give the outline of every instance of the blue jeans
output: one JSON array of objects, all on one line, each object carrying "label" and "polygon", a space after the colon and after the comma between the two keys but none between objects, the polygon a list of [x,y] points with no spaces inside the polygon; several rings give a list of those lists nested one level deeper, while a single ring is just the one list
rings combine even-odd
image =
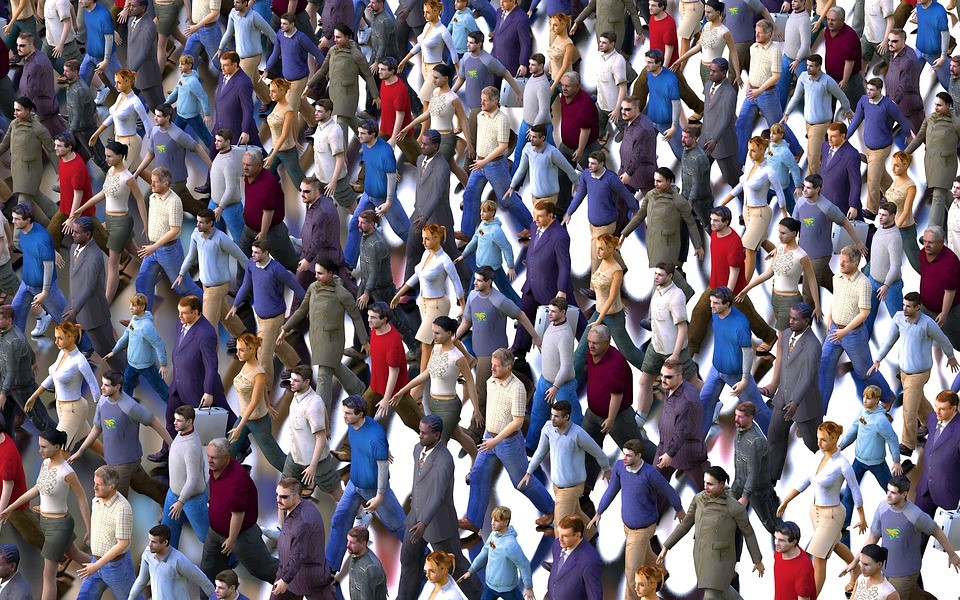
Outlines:
[{"label": "blue jeans", "polygon": [[252,434],[258,445],[260,451],[272,466],[279,472],[283,472],[286,456],[279,446],[277,441],[272,432],[272,420],[268,415],[256,420],[248,420],[241,431],[238,441],[231,445],[230,454],[235,457],[245,445],[249,445],[248,436]]},{"label": "blue jeans", "polygon": [[[528,143],[527,134],[531,126],[521,119],[521,123],[518,135],[518,139],[513,157],[513,164],[511,170],[511,178],[516,172],[521,160],[522,151]],[[556,145],[553,135],[553,127],[552,123],[547,123],[547,143],[555,147]]]},{"label": "blue jeans", "polygon": [[805,59],[800,62],[795,73],[791,73],[789,68],[794,59],[782,54],[781,75],[776,87],[780,103],[781,110],[784,110],[788,101],[789,93],[799,74],[806,72],[807,64]]},{"label": "blue jeans", "polygon": [[494,277],[493,281],[498,290],[502,293],[519,307],[521,299],[513,287],[505,271],[501,266],[494,269]]},{"label": "blue jeans", "polygon": [[[221,214],[222,220],[215,225],[223,231],[228,232],[233,241],[239,245],[243,232],[245,224],[243,216],[243,206],[242,202],[237,202],[224,208]],[[215,210],[218,206],[216,202],[211,200],[207,207],[211,210]]]},{"label": "blue jeans", "polygon": [[165,401],[169,395],[169,391],[168,386],[161,376],[157,367],[155,364],[143,369],[140,369],[132,366],[128,363],[124,371],[124,382],[121,390],[132,398],[142,376],[146,379],[147,383],[151,386],[161,399]]},{"label": "blue jeans", "polygon": [[213,57],[218,50],[222,37],[222,32],[219,21],[199,29],[187,38],[183,53],[191,55],[195,61],[195,65],[199,65],[199,46],[203,46],[208,56],[211,69],[219,71],[220,67],[219,61],[214,61]]},{"label": "blue jeans", "polygon": [[[348,481],[341,498],[338,502],[335,512],[332,518],[331,530],[326,549],[326,559],[333,569],[339,570],[343,562],[343,557],[346,550],[346,539],[347,531],[353,527],[355,517],[362,503],[376,497],[376,489],[357,488],[352,481]],[[392,490],[388,486],[383,500],[375,514],[382,524],[402,542],[405,531],[404,523],[406,516],[403,509]]]},{"label": "blue jeans", "polygon": [[822,414],[826,415],[829,402],[834,388],[836,376],[836,367],[842,353],[846,352],[851,361],[853,368],[852,374],[858,394],[857,399],[861,398],[864,390],[869,385],[877,385],[881,390],[881,402],[888,402],[894,398],[892,391],[882,375],[878,371],[867,377],[866,372],[872,365],[873,361],[869,343],[869,334],[862,324],[838,342],[830,341],[829,336],[838,329],[836,324],[832,324],[824,340],[820,367],[818,374],[819,383],[822,400]]},{"label": "blue jeans", "polygon": [[510,214],[518,231],[529,228],[534,218],[523,203],[519,195],[515,193],[505,200],[503,198],[510,186],[511,177],[508,162],[503,156],[492,161],[479,170],[471,172],[463,196],[464,207],[461,224],[461,231],[470,236],[476,231],[479,221],[481,198],[488,181],[493,188],[497,203]]},{"label": "blue jeans", "polygon": [[[704,440],[709,433],[712,424],[714,412],[724,385],[733,386],[741,380],[742,374],[730,375],[720,372],[712,366],[700,392],[700,399],[703,406],[702,428]],[[754,379],[751,374],[746,387],[740,395],[737,401],[751,401],[756,407],[756,422],[766,435],[770,421],[771,411],[764,401]]]},{"label": "blue jeans", "polygon": [[189,499],[184,503],[180,517],[175,520],[168,515],[171,507],[179,498],[173,491],[168,490],[164,504],[162,515],[161,524],[167,525],[171,531],[170,547],[178,548],[179,540],[181,536],[184,519],[188,520],[201,544],[205,541],[209,527],[208,492],[205,490]]},{"label": "blue jeans", "polygon": [[[943,63],[940,68],[935,71],[935,74],[939,82],[943,89],[949,91],[950,73],[949,71],[950,61],[948,57]],[[932,66],[934,62],[940,58],[940,54],[928,54],[917,51],[917,54],[920,61]]]},{"label": "blue jeans", "polygon": [[[20,285],[11,303],[14,310],[14,323],[22,331],[26,331],[27,318],[34,298],[42,292],[42,287],[32,287],[21,281]],[[67,300],[55,281],[50,289],[42,306],[53,319],[54,323],[59,323],[67,305]]]},{"label": "blue jeans", "polygon": [[[128,550],[119,560],[108,562],[95,573],[83,580],[78,596],[78,600],[99,600],[107,589],[109,588],[115,598],[128,598],[136,576],[130,552]],[[94,562],[99,559],[95,556],[91,558]],[[143,595],[138,595],[139,600],[143,600]]]},{"label": "blue jeans", "polygon": [[[377,206],[385,202],[384,198],[371,198],[364,192],[360,198],[348,225],[347,241],[344,255],[346,264],[352,269],[356,267],[360,251],[361,233],[358,228],[359,215],[365,210],[375,210]],[[386,213],[386,219],[396,235],[406,242],[410,231],[411,223],[399,200],[395,198]]]},{"label": "blue jeans", "polygon": [[[152,254],[143,259],[135,284],[136,292],[145,294],[148,302],[146,310],[152,310],[155,297],[155,289],[159,281],[161,269],[172,283],[178,276],[185,257],[181,242],[177,241],[167,246],[161,246]],[[185,277],[180,284],[172,288],[178,296],[195,295],[202,300],[202,290],[191,277]]]},{"label": "blue jeans", "polygon": [[[86,54],[82,62],[78,74],[80,78],[88,85],[91,84],[96,66],[103,60],[103,57],[94,57],[88,54]],[[122,68],[115,54],[108,63],[101,77],[109,87],[113,85],[116,73]]]},{"label": "blue jeans", "polygon": [[[892,477],[891,472],[885,461],[875,465],[867,465],[855,459],[852,465],[858,485],[862,481],[865,474],[868,471],[873,474],[881,488],[886,491],[888,483]],[[843,490],[841,502],[845,509],[846,513],[844,518],[843,531],[841,542],[850,548],[850,540],[849,527],[851,523],[854,506],[853,496],[849,488],[846,484]]]},{"label": "blue jeans", "polygon": [[[492,450],[479,452],[470,474],[470,491],[466,519],[475,525],[482,526],[486,521],[486,512],[494,491],[493,483],[500,463],[507,472],[515,489],[525,474],[529,464],[524,448],[524,438],[518,431],[495,446]],[[535,478],[531,478],[530,483],[520,491],[530,500],[541,514],[553,514],[555,503],[541,482]],[[484,432],[484,439],[491,439],[495,437],[488,432]]]},{"label": "blue jeans", "polygon": [[492,589],[484,583],[482,594],[480,600],[496,600],[500,599],[507,600],[523,600],[523,595],[519,588],[515,588],[509,591],[503,592],[498,592]]},{"label": "blue jeans", "polygon": [[[902,310],[903,300],[903,281],[899,278],[888,290],[884,302],[891,320],[897,312]],[[872,276],[868,276],[871,286],[871,312],[865,324],[867,329],[868,334],[872,335],[876,318],[879,310],[880,301],[877,297],[877,292],[883,284],[874,280]]]},{"label": "blue jeans", "polygon": [[[751,99],[745,99],[735,124],[738,140],[738,157],[741,164],[745,162],[747,154],[748,144],[756,122],[758,114],[763,116],[767,123],[768,127],[780,121],[783,116],[783,109],[780,104],[778,92],[775,88],[766,91]],[[790,148],[791,153],[795,156],[800,154],[804,150],[789,127],[785,127],[786,131],[785,138]]]},{"label": "blue jeans", "polygon": [[[677,160],[681,159],[683,149],[681,139],[682,132],[678,124],[674,133],[667,142]],[[654,123],[655,127],[660,134],[664,134],[672,126],[669,124]]]},{"label": "blue jeans", "polygon": [[[287,150],[278,151],[270,168],[270,172],[278,176],[278,171],[281,163],[284,167],[287,175],[294,184],[295,187],[299,188],[302,181],[306,177],[299,163],[299,158],[298,147],[296,145]],[[396,201],[395,204],[400,204]]]},{"label": "blue jeans", "polygon": [[202,115],[198,114],[188,118],[185,118],[177,114],[174,119],[174,124],[187,132],[188,125],[193,132],[194,137],[206,147],[210,147],[213,143],[213,139],[209,130],[204,122]]},{"label": "blue jeans", "polygon": [[[538,446],[543,426],[551,419],[551,405],[545,399],[546,392],[553,384],[540,376],[537,382],[532,402],[530,417],[530,422],[525,440],[525,446],[534,452]],[[565,400],[571,403],[571,421],[579,426],[583,420],[583,415],[577,392],[577,379],[572,379],[558,389],[555,400]]]}]

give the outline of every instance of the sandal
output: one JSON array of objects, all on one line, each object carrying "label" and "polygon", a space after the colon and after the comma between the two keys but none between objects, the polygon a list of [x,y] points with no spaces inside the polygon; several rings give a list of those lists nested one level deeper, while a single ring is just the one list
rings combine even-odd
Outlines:
[{"label": "sandal", "polygon": [[73,561],[73,560],[69,558],[64,558],[66,559],[58,564],[58,570],[55,578],[64,578],[72,581],[76,576],[66,573],[67,569],[69,568]]},{"label": "sandal", "polygon": [[844,591],[845,597],[849,599],[850,598],[852,597],[853,592],[855,588],[855,584],[854,582],[850,582],[845,586]]}]

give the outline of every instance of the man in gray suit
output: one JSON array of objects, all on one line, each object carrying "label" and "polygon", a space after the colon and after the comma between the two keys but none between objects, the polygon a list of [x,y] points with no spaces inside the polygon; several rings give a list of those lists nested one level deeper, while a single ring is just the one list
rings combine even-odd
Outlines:
[{"label": "man in gray suit", "polygon": [[[414,458],[415,462],[410,510],[405,522],[406,530],[401,549],[401,573],[398,595],[398,600],[415,600],[420,594],[427,544],[435,551],[441,551],[453,554],[456,560],[453,577],[458,578],[469,570],[470,564],[462,554],[456,510],[453,497],[454,469],[453,458],[445,444],[440,442],[443,421],[436,415],[427,415],[419,423],[419,442],[414,448]],[[479,582],[474,578],[469,578],[462,585],[462,592],[472,600],[480,597]]]},{"label": "man in gray suit", "polygon": [[735,127],[737,116],[737,92],[730,83],[727,74],[730,65],[725,58],[716,58],[710,64],[710,81],[704,85],[705,105],[703,115],[703,125],[699,143],[709,157],[718,163],[723,180],[732,187],[738,185],[743,169],[737,158],[737,137]]},{"label": "man in gray suit", "polygon": [[0,600],[33,600],[33,596],[28,582],[18,569],[21,558],[18,548],[12,544],[6,544],[0,547],[0,587]]},{"label": "man in gray suit", "polygon": [[789,329],[782,332],[773,379],[770,384],[759,389],[762,394],[773,397],[773,409],[767,434],[771,480],[779,481],[785,463],[792,423],[796,423],[800,437],[811,452],[817,452],[817,429],[822,422],[821,394],[817,384],[822,345],[810,326],[812,318],[812,309],[806,302],[798,302],[790,310]]},{"label": "man in gray suit", "polygon": [[[93,345],[93,349],[102,357],[111,353],[117,341],[110,319],[110,306],[106,298],[106,290],[105,255],[95,242],[91,244],[94,227],[91,217],[80,217],[72,224],[72,233],[75,244],[71,247],[70,284],[71,298],[62,316],[63,320],[76,321],[88,336]],[[114,354],[108,361],[112,368],[122,371],[126,368],[125,360],[120,356]]]},{"label": "man in gray suit", "polygon": [[131,0],[124,6],[129,14],[128,29],[126,68],[136,72],[135,86],[148,110],[151,111],[164,102],[165,98],[162,87],[162,74],[156,58],[158,43],[158,33],[153,19],[144,16],[146,9],[145,0]]}]

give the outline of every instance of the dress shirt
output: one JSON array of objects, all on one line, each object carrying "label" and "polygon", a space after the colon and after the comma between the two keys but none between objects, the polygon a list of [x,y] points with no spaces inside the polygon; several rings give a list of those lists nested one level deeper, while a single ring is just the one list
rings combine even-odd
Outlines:
[{"label": "dress shirt", "polygon": [[677,328],[680,323],[689,321],[686,306],[686,298],[683,292],[672,281],[667,287],[657,287],[651,296],[649,315],[652,332],[651,343],[653,350],[659,354],[668,356],[673,353],[679,333]]},{"label": "dress shirt", "polygon": [[511,182],[511,187],[516,189],[520,187],[529,168],[530,180],[529,190],[533,198],[543,198],[559,194],[560,188],[560,171],[564,172],[571,184],[577,181],[577,172],[563,154],[554,146],[545,143],[539,152],[532,144],[527,144],[521,152],[521,159]]},{"label": "dress shirt", "polygon": [[831,320],[839,328],[844,327],[859,315],[861,309],[871,310],[871,286],[868,279],[858,270],[853,275],[848,277],[839,272],[835,274],[833,283],[834,293],[831,309]]},{"label": "dress shirt", "polygon": [[933,366],[931,349],[935,341],[948,358],[953,357],[955,350],[949,340],[935,320],[921,311],[913,322],[900,311],[895,314],[893,318],[895,327],[891,329],[889,336],[878,352],[877,361],[882,361],[887,355],[900,337],[904,338],[898,354],[898,361],[901,371],[908,374],[917,374],[930,371]]},{"label": "dress shirt", "polygon": [[573,487],[584,483],[587,476],[585,462],[587,453],[594,457],[600,465],[602,471],[611,470],[609,459],[598,444],[577,424],[569,422],[565,431],[561,432],[549,422],[542,429],[538,447],[527,468],[527,473],[533,475],[549,451],[550,452],[551,480],[559,489]]},{"label": "dress shirt", "polygon": [[[851,464],[839,450],[832,454],[828,461],[819,472],[804,479],[796,489],[801,493],[814,483],[814,505],[828,507],[841,504],[840,494],[845,481],[852,494],[856,507],[863,507],[862,495]],[[824,457],[823,451],[818,451],[810,465],[817,465]]]},{"label": "dress shirt", "polygon": [[116,491],[107,501],[95,497],[92,502],[90,547],[92,555],[99,558],[104,556],[121,540],[131,540],[133,520],[132,510],[129,501]]}]

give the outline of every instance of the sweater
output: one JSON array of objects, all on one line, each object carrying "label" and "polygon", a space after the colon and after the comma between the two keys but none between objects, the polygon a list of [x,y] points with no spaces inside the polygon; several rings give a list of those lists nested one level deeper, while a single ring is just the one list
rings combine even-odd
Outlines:
[{"label": "sweater", "polygon": [[197,230],[191,233],[189,250],[180,270],[180,275],[186,278],[190,277],[189,272],[192,267],[199,262],[199,276],[204,287],[213,287],[229,283],[231,279],[230,266],[230,257],[236,259],[238,263],[242,265],[248,260],[239,247],[228,235],[214,227],[209,237]]},{"label": "sweater", "polygon": [[638,202],[613,171],[606,168],[600,177],[595,177],[590,171],[583,171],[580,176],[577,191],[566,214],[571,217],[579,207],[585,196],[588,196],[588,219],[591,225],[598,226],[603,226],[617,221],[618,215],[616,197],[621,198],[630,210],[636,211],[640,208]]},{"label": "sweater", "polygon": [[521,159],[510,185],[515,189],[519,188],[529,169],[530,175],[530,186],[529,191],[534,198],[543,198],[558,194],[560,190],[560,181],[559,174],[561,169],[565,173],[571,184],[576,183],[577,177],[577,172],[571,164],[556,147],[545,143],[541,152],[531,144],[526,144],[521,153]]},{"label": "sweater", "polygon": [[586,454],[589,453],[599,464],[602,471],[610,470],[610,462],[603,450],[583,428],[570,421],[566,431],[562,432],[548,422],[541,431],[538,447],[527,468],[527,473],[533,475],[550,451],[551,481],[559,488],[569,488],[583,484],[586,480]]},{"label": "sweater", "polygon": [[153,316],[150,311],[146,311],[140,316],[132,316],[128,325],[112,350],[115,354],[127,347],[127,361],[130,366],[139,369],[146,369],[158,363],[162,366],[167,366],[167,356],[163,341],[155,325]]},{"label": "sweater", "polygon": [[682,505],[679,495],[657,469],[644,461],[636,473],[629,471],[622,460],[618,460],[612,470],[610,481],[597,509],[597,515],[602,514],[622,489],[625,496],[621,503],[621,516],[623,524],[630,529],[642,529],[658,522],[659,516],[657,509],[657,495],[664,497],[677,512],[682,511]]},{"label": "sweater", "polygon": [[293,290],[295,298],[299,301],[303,299],[305,291],[291,272],[284,268],[278,261],[271,258],[265,267],[261,267],[252,258],[246,263],[243,282],[235,298],[234,306],[239,307],[248,297],[252,290],[254,311],[262,319],[272,318],[286,313],[286,305],[283,288],[287,287]]},{"label": "sweater", "polygon": [[862,96],[858,103],[852,120],[848,129],[847,137],[851,138],[860,125],[864,122],[863,140],[865,145],[868,149],[877,150],[891,146],[893,142],[893,124],[899,124],[901,131],[911,131],[911,125],[895,103],[884,95],[878,103],[871,102],[867,96]]},{"label": "sweater", "polygon": [[783,56],[792,59],[804,60],[810,53],[810,40],[812,28],[812,24],[809,15],[805,10],[798,13],[793,12],[788,16],[784,29],[784,44],[782,48]]},{"label": "sweater", "polygon": [[876,229],[870,249],[870,276],[873,280],[890,286],[901,279],[901,267],[903,259],[903,244],[899,229],[895,226]]},{"label": "sweater", "polygon": [[476,261],[477,267],[484,266],[490,266],[496,269],[501,268],[505,258],[507,268],[514,269],[514,256],[512,247],[503,231],[501,221],[495,216],[491,222],[481,221],[473,237],[461,253],[465,257],[476,252],[477,256]]},{"label": "sweater", "polygon": [[911,322],[901,311],[893,315],[894,326],[891,330],[888,338],[880,349],[877,355],[877,360],[882,361],[902,335],[905,339],[901,345],[898,360],[901,371],[908,374],[919,374],[932,369],[933,365],[931,350],[935,341],[949,358],[954,356],[954,349],[949,339],[933,318],[923,313],[918,314],[915,322]]},{"label": "sweater", "polygon": [[200,441],[198,432],[194,431],[186,435],[179,434],[175,436],[173,442],[170,446],[169,465],[169,480],[170,490],[183,502],[206,491],[207,485],[208,471],[206,467],[204,448]]},{"label": "sweater", "polygon": [[224,153],[218,152],[213,159],[210,173],[211,199],[221,208],[240,203],[243,197],[243,189],[241,185],[242,169],[242,157],[244,150],[238,147],[232,147],[230,152]]},{"label": "sweater", "polygon": [[574,376],[573,363],[573,356],[574,338],[569,323],[558,325],[548,324],[542,336],[542,353],[541,376],[547,381],[559,388],[566,383],[572,380]]},{"label": "sweater", "polygon": [[470,574],[475,574],[486,566],[485,585],[494,591],[503,594],[516,589],[518,583],[521,579],[525,590],[533,588],[530,563],[525,556],[522,549],[517,541],[517,532],[512,526],[508,526],[507,531],[500,533],[495,531],[491,532],[478,556],[474,559],[469,569]]},{"label": "sweater", "polygon": [[265,71],[273,71],[282,54],[281,76],[289,81],[293,82],[308,76],[309,72],[307,61],[308,55],[313,55],[319,64],[324,61],[324,56],[317,47],[304,32],[297,30],[294,35],[289,37],[284,32],[277,35],[275,39],[271,55],[267,61]]},{"label": "sweater", "polygon": [[550,79],[544,74],[538,77],[531,76],[527,80],[524,90],[524,100],[522,108],[522,118],[525,123],[530,126],[550,123]]},{"label": "sweater", "polygon": [[855,460],[865,465],[870,466],[882,464],[885,459],[885,445],[889,451],[894,463],[900,463],[899,441],[883,407],[879,405],[871,410],[862,407],[856,418],[840,440],[839,447],[841,451],[856,440],[855,451]]}]

